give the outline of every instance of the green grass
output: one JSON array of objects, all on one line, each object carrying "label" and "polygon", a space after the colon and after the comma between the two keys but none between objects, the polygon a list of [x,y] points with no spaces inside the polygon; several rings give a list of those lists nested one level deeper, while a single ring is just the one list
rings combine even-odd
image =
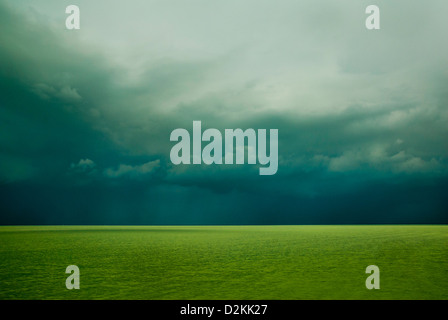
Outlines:
[{"label": "green grass", "polygon": [[[44,226],[40,227],[0,227],[0,299],[448,299],[448,226],[233,226],[175,227]],[[373,264],[380,268],[381,290],[369,290],[365,288],[366,267]],[[73,264],[80,268],[80,290],[67,290],[65,268]]]}]

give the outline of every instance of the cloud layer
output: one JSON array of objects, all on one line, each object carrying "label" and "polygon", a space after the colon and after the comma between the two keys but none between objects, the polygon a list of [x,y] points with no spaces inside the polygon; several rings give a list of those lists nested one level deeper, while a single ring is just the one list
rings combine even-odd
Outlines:
[{"label": "cloud layer", "polygon": [[[424,6],[418,1],[381,2],[381,30],[367,31],[364,26],[366,1],[332,1],[243,1],[208,2],[199,0],[188,4],[183,1],[137,1],[112,4],[106,1],[77,1],[81,11],[81,31],[65,30],[65,7],[69,2],[0,1],[0,149],[1,223],[197,224],[334,223],[448,223],[448,204],[445,197],[448,186],[448,43],[444,41],[448,23],[444,15],[448,7],[445,1],[432,1]],[[258,167],[251,165],[206,165],[174,166],[169,159],[171,131],[177,128],[192,130],[193,120],[201,120],[203,128],[279,129],[279,166],[277,174],[271,177],[258,176]]]}]

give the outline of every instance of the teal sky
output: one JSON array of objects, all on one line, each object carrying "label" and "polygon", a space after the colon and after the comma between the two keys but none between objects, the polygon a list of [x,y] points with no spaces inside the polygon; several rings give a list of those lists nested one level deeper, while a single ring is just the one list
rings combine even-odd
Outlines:
[{"label": "teal sky", "polygon": [[[448,223],[448,43],[446,34],[448,5],[447,1],[336,1],[205,1],[93,1],[0,1],[0,224],[292,224],[373,223]],[[170,161],[170,133],[177,128],[185,128],[191,132],[193,120],[201,120],[203,128],[279,129],[279,162],[277,175],[261,177],[255,165],[173,165]],[[366,6],[376,3],[381,11],[381,29],[369,31],[364,26]],[[81,12],[81,30],[65,29],[65,6],[77,4]]]}]

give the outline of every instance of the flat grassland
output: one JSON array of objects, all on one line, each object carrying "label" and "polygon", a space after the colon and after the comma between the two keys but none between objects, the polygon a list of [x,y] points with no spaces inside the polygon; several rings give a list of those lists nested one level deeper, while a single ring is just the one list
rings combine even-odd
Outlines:
[{"label": "flat grassland", "polygon": [[[448,226],[382,225],[378,226],[38,226],[0,226],[0,299],[250,299],[448,299]],[[65,272],[67,265],[77,265],[80,270],[80,290],[66,290],[65,281],[68,276]],[[380,269],[380,290],[367,290],[365,284],[368,275],[364,272],[368,265],[377,265]]]}]

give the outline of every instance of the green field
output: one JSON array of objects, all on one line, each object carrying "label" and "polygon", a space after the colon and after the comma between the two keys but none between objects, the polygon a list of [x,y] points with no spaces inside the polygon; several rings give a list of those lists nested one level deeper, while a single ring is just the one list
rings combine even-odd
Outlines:
[{"label": "green field", "polygon": [[[131,227],[127,226],[51,226],[19,227],[0,227],[0,299],[448,299],[448,226],[196,226]],[[66,277],[65,268],[69,265],[77,265],[80,270],[80,290],[68,290],[65,286]],[[380,290],[368,290],[365,286],[367,265],[377,265],[380,269]]]}]

